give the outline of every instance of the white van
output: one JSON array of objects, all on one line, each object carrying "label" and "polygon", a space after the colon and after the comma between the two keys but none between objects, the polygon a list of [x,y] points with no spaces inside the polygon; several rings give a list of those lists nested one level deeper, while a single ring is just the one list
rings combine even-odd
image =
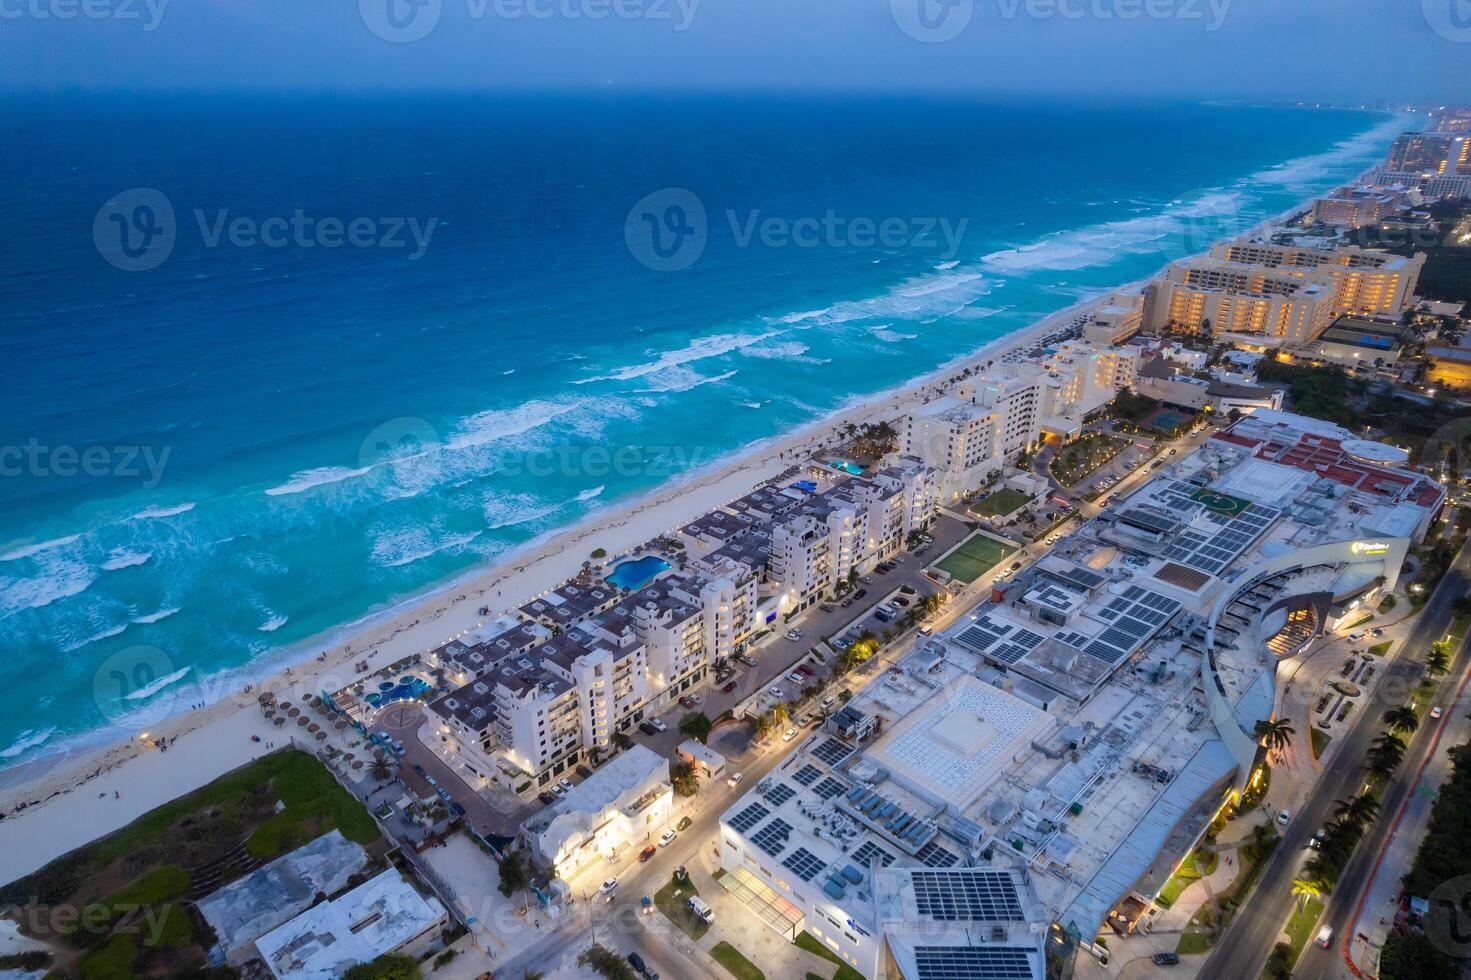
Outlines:
[{"label": "white van", "polygon": [[1325,925],[1319,931],[1315,939],[1315,944],[1322,948],[1328,948],[1332,939],[1333,932],[1331,927]]},{"label": "white van", "polygon": [[713,922],[714,916],[713,909],[698,896],[693,896],[687,901],[687,906],[690,911],[708,924]]}]

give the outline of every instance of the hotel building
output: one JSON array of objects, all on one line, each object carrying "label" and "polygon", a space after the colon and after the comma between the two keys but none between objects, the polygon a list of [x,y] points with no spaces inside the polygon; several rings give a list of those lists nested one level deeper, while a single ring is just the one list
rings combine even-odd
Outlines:
[{"label": "hotel building", "polygon": [[1001,471],[1007,459],[1035,447],[1040,436],[1042,412],[1047,384],[1045,373],[1033,365],[1019,365],[996,376],[967,381],[955,387],[954,394],[936,399],[903,420],[903,453],[917,459],[937,472],[937,489],[941,500],[949,502],[980,487],[989,473]]},{"label": "hotel building", "polygon": [[1392,144],[1386,158],[1385,169],[1394,172],[1414,173],[1423,176],[1442,176],[1471,173],[1471,136],[1455,132],[1409,132],[1399,135]]}]

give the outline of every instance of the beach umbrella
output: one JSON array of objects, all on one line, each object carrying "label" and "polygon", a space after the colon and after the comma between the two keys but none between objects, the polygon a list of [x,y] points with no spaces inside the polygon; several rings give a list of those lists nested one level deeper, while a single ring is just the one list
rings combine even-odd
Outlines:
[{"label": "beach umbrella", "polygon": [[291,717],[296,717],[301,714],[300,709],[293,707],[288,710],[287,714]]},{"label": "beach umbrella", "polygon": [[284,717],[276,717],[274,720],[274,724],[279,727],[284,725],[286,720]]},{"label": "beach umbrella", "polygon": [[306,726],[308,723],[308,719],[304,716],[297,718],[297,724],[300,726]]},{"label": "beach umbrella", "polygon": [[354,760],[351,765],[351,769],[357,770],[362,769],[364,764],[361,760]]},{"label": "beach umbrella", "polygon": [[307,726],[308,731],[312,733],[316,733],[320,731],[320,726],[313,722]]},{"label": "beach umbrella", "polygon": [[327,737],[327,733],[322,731],[318,731],[315,735],[316,741],[324,741]]},{"label": "beach umbrella", "polygon": [[348,726],[348,722],[344,719],[339,719],[334,723],[334,727],[339,731],[344,729]]},{"label": "beach umbrella", "polygon": [[284,701],[279,702],[279,707],[284,710],[291,708],[291,703],[288,701],[282,700]]}]

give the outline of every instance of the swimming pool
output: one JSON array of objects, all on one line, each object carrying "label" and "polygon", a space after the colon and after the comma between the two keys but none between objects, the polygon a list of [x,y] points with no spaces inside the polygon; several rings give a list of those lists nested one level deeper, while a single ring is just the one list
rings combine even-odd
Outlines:
[{"label": "swimming pool", "polygon": [[661,573],[673,567],[670,563],[656,556],[650,555],[638,559],[619,563],[605,579],[614,586],[634,591],[641,589]]},{"label": "swimming pool", "polygon": [[840,460],[830,461],[829,465],[833,468],[855,476],[863,474],[864,469],[850,462]]},{"label": "swimming pool", "polygon": [[423,700],[434,688],[432,684],[415,675],[405,675],[396,682],[384,681],[377,684],[378,691],[367,692],[363,696],[363,700],[376,709],[396,701],[411,700]]}]

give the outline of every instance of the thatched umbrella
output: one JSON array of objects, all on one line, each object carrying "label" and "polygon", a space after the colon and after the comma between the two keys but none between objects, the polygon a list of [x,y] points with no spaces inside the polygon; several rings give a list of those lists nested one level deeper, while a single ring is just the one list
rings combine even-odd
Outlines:
[{"label": "thatched umbrella", "polygon": [[306,726],[308,723],[308,719],[304,716],[297,718],[297,724],[300,726]]},{"label": "thatched umbrella", "polygon": [[307,728],[308,732],[315,733],[320,732],[320,726],[314,722],[308,725]]},{"label": "thatched umbrella", "polygon": [[351,767],[355,770],[359,770],[363,768],[364,764],[361,760],[355,760],[351,763]]},{"label": "thatched umbrella", "polygon": [[324,741],[327,737],[327,733],[322,731],[318,731],[315,735],[316,741]]},{"label": "thatched umbrella", "polygon": [[339,719],[334,722],[334,727],[339,731],[348,727],[348,722],[344,719]]},{"label": "thatched umbrella", "polygon": [[283,717],[276,717],[274,720],[274,725],[278,726],[283,726],[287,720]]},{"label": "thatched umbrella", "polygon": [[274,696],[269,692],[263,692],[258,698],[259,703],[266,705],[271,704],[274,700]]},{"label": "thatched umbrella", "polygon": [[299,716],[301,713],[300,709],[295,707],[291,707],[287,712],[288,715],[293,718]]}]

